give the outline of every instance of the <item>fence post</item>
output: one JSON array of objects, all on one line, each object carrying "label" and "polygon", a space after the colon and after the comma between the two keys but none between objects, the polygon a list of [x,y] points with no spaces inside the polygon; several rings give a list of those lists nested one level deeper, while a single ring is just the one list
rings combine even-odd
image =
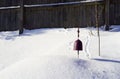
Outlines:
[{"label": "fence post", "polygon": [[110,26],[109,18],[110,20],[109,15],[110,4],[110,0],[105,0],[105,30],[109,30],[109,24]]},{"label": "fence post", "polygon": [[19,34],[22,34],[24,29],[23,30],[24,20],[24,0],[20,0],[20,4],[19,17],[19,23],[20,21],[19,26]]}]

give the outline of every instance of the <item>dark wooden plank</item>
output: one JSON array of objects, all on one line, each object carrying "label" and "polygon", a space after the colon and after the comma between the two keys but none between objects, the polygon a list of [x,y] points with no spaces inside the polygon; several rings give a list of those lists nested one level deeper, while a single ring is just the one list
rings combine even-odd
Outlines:
[{"label": "dark wooden plank", "polygon": [[109,30],[109,25],[110,27],[109,18],[110,20],[109,16],[110,18],[109,14],[110,10],[109,11],[110,7],[110,0],[105,0],[105,23],[106,27],[105,25],[105,30]]},{"label": "dark wooden plank", "polygon": [[22,34],[23,32],[24,20],[24,0],[20,0],[20,10],[19,14],[20,12],[19,16],[19,20],[20,24],[19,25],[19,34]]}]

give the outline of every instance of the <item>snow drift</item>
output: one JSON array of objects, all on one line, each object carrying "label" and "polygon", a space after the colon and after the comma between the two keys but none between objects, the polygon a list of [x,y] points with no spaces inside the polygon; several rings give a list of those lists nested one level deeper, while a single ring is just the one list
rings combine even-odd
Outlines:
[{"label": "snow drift", "polygon": [[[73,44],[77,37],[76,30],[76,28],[72,28],[68,29],[59,28],[57,29],[40,29],[34,30],[28,31],[30,30],[25,30],[24,34],[20,36],[18,36],[18,32],[1,32],[0,35],[0,79],[120,79],[119,72],[120,74],[120,59],[119,61],[120,55],[119,49],[120,45],[119,39],[120,32],[106,32],[101,30],[100,32],[101,36],[101,57],[98,57],[97,38],[97,33],[95,29],[91,29],[85,28],[80,29],[81,35],[80,33],[80,38],[83,43],[83,51],[80,52],[80,59],[78,59],[76,55],[76,51],[73,51]],[[118,27],[114,27],[119,29],[119,25]]]},{"label": "snow drift", "polygon": [[[54,56],[48,57],[50,56],[43,56],[45,57],[36,58],[32,58],[21,61],[7,68],[0,72],[0,78],[3,79],[118,79],[120,78],[119,73],[120,73],[120,69],[116,67],[120,64],[120,63],[114,62],[106,62],[104,59],[104,61],[86,60],[72,58],[64,57]],[[116,71],[117,69],[117,73]]]}]

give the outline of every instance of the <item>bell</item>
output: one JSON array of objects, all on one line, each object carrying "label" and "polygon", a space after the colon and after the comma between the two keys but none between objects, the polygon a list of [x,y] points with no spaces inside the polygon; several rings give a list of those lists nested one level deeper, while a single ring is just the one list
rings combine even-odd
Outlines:
[{"label": "bell", "polygon": [[83,50],[82,42],[78,39],[77,39],[74,44],[74,50],[81,51]]}]

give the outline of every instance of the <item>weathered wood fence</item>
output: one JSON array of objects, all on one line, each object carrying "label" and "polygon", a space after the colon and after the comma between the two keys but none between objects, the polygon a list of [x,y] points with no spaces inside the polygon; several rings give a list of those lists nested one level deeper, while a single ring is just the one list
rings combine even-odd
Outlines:
[{"label": "weathered wood fence", "polygon": [[99,21],[99,25],[104,25],[105,23],[105,5],[104,1],[92,2],[87,2],[89,3],[83,2],[72,0],[76,2],[68,2],[70,1],[65,2],[65,0],[2,0],[0,3],[0,31],[14,30],[18,30],[19,29],[22,34],[23,28],[30,29],[43,28],[47,27],[49,28],[65,27],[63,28],[71,27],[75,27],[77,26],[82,27],[91,26],[95,26],[95,5],[99,6],[98,7],[98,13]]}]

